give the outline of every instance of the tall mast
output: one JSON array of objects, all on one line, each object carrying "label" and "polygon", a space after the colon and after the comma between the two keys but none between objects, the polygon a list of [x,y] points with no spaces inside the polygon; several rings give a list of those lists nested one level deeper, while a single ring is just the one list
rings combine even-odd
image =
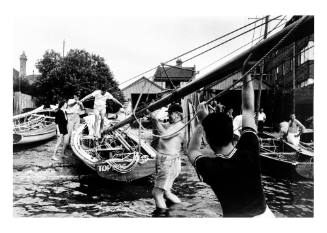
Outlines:
[{"label": "tall mast", "polygon": [[[298,20],[270,37],[238,55],[234,58],[221,65],[213,70],[207,74],[194,80],[183,87],[177,89],[172,93],[155,102],[151,104],[147,107],[135,113],[135,115],[130,116],[122,121],[113,126],[109,127],[104,130],[104,133],[108,133],[134,121],[136,116],[138,118],[147,114],[148,111],[153,111],[158,109],[184,97],[185,96],[207,85],[219,80],[220,81],[227,79],[228,75],[237,70],[241,69],[244,61],[251,52],[252,54],[251,60],[258,60],[262,57],[274,46],[295,26]],[[314,16],[303,16],[300,20],[303,22],[297,27],[289,37],[285,39],[281,46],[288,44],[295,40],[304,36],[309,35],[313,33],[314,23]]]}]

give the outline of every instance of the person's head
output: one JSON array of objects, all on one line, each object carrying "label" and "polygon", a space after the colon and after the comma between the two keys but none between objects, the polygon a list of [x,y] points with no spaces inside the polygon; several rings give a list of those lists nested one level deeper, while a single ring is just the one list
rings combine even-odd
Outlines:
[{"label": "person's head", "polygon": [[183,120],[183,112],[182,107],[178,104],[171,104],[168,109],[169,121],[172,123],[176,123],[178,121]]},{"label": "person's head", "polygon": [[73,95],[73,99],[76,101],[80,100],[79,99],[78,95],[74,94],[76,95]]},{"label": "person's head", "polygon": [[70,107],[74,106],[76,104],[76,100],[74,99],[69,99],[67,103],[67,106]]},{"label": "person's head", "polygon": [[58,109],[65,109],[67,106],[66,101],[60,101],[58,105]]},{"label": "person's head", "polygon": [[230,108],[227,112],[227,113],[232,114],[233,112],[233,108]]},{"label": "person's head", "polygon": [[227,145],[231,142],[232,142],[233,136],[233,124],[232,120],[227,114],[219,112],[209,114],[202,122],[202,124],[206,137],[206,138],[212,150],[215,151],[220,148]]},{"label": "person's head", "polygon": [[105,85],[104,85],[102,86],[101,87],[101,94],[104,95],[106,93],[107,89]]},{"label": "person's head", "polygon": [[260,108],[259,112],[260,111],[261,114],[263,112],[263,108]]},{"label": "person's head", "polygon": [[291,113],[290,115],[290,119],[293,120],[295,120],[295,116],[296,117],[294,113]]}]

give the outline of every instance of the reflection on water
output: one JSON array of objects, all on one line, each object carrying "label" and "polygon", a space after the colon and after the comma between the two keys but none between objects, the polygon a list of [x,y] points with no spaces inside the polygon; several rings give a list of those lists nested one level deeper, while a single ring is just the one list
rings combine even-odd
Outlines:
[{"label": "reflection on water", "polygon": [[[60,163],[54,163],[50,160],[55,140],[40,145],[14,149],[14,185],[13,196],[14,216],[19,217],[151,217],[155,209],[155,204],[151,194],[153,181],[151,177],[128,183],[112,182],[100,178],[87,168],[71,154]],[[176,181],[173,187],[174,192],[180,197],[183,203],[170,207],[169,216],[174,217],[221,217],[221,208],[212,190],[198,179],[194,169],[187,160],[183,157],[182,172]],[[268,205],[276,216],[283,217],[313,217],[313,181],[293,181],[285,179],[277,179],[270,176],[263,176],[263,183]]]}]

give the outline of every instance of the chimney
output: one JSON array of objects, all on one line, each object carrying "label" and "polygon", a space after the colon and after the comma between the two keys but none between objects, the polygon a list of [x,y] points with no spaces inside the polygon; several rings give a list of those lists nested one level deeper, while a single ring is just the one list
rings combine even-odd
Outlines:
[{"label": "chimney", "polygon": [[24,51],[23,51],[22,55],[20,57],[20,67],[19,76],[21,77],[25,77],[26,75],[26,66],[27,58]]},{"label": "chimney", "polygon": [[183,63],[181,59],[177,59],[176,62],[176,66],[178,67],[182,67],[182,63]]}]

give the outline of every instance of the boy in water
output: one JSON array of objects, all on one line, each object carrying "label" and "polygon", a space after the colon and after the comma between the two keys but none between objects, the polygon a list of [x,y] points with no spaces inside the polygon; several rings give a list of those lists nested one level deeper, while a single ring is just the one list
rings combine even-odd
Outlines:
[{"label": "boy in water", "polygon": [[152,193],[157,207],[156,211],[164,213],[167,209],[165,198],[171,202],[176,204],[181,202],[179,198],[171,192],[171,189],[174,181],[178,176],[181,170],[181,162],[180,157],[181,145],[184,139],[184,129],[182,129],[184,125],[182,121],[182,109],[180,105],[176,104],[171,104],[168,110],[170,124],[166,124],[160,123],[156,116],[155,112],[151,113],[150,117],[151,116],[154,126],[161,137],[159,139],[157,150],[158,151],[157,158],[157,175],[155,181],[154,187]]}]

